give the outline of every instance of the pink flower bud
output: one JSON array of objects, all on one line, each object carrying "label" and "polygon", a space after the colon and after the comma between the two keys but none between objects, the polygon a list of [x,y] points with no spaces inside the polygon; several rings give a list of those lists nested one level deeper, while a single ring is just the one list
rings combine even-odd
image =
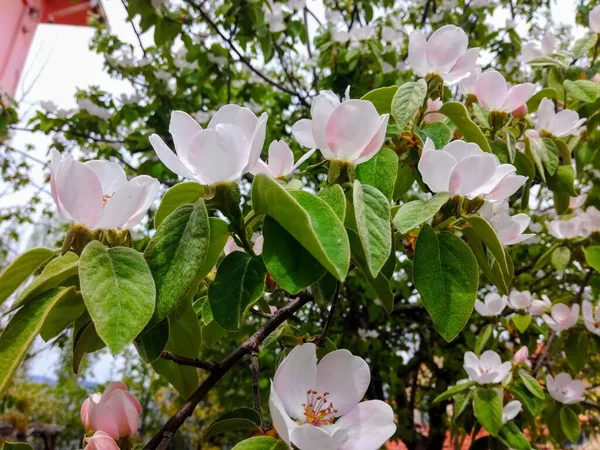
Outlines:
[{"label": "pink flower bud", "polygon": [[[83,425],[87,431],[101,431],[105,433],[113,439],[117,439],[137,434],[139,422],[139,416],[141,412],[141,405],[133,395],[127,391],[126,385],[121,382],[109,383],[103,394],[97,393],[92,394],[85,401],[82,406],[80,414]],[[89,447],[92,449],[108,449],[112,447]]]},{"label": "pink flower bud", "polygon": [[523,118],[527,115],[528,109],[526,104],[524,103],[516,109],[512,111],[512,116],[518,118]]},{"label": "pink flower bud", "polygon": [[111,436],[106,433],[102,431],[97,431],[93,436],[85,438],[86,445],[84,450],[119,450],[118,446]]},{"label": "pink flower bud", "polygon": [[514,358],[514,362],[519,363],[523,363],[527,361],[529,354],[527,346],[523,346],[515,353]]},{"label": "pink flower bud", "polygon": [[596,73],[598,74],[595,74],[592,80],[595,83],[600,83],[600,73]]}]

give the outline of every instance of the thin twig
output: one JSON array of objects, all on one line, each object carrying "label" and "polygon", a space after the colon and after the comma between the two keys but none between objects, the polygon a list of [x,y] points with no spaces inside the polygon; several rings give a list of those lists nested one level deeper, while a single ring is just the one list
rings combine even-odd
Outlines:
[{"label": "thin twig", "polygon": [[336,289],[327,318],[326,318],[324,326],[319,336],[315,341],[316,345],[320,347],[324,347],[326,343],[327,335],[333,321],[339,297],[339,283],[337,283]]},{"label": "thin twig", "polygon": [[246,355],[258,350],[260,345],[275,329],[289,318],[303,306],[313,300],[313,296],[308,293],[303,293],[287,305],[279,309],[274,313],[272,318],[255,333],[218,364],[208,377],[182,406],[166,423],[156,435],[145,445],[144,450],[155,450],[161,448],[166,448],[171,440],[173,435],[183,424],[187,418],[191,416],[196,406],[221,379],[226,373]]},{"label": "thin twig", "polygon": [[253,403],[253,409],[258,412],[262,418],[262,412],[261,403],[259,382],[260,376],[260,370],[258,356],[258,352],[255,350],[253,350],[250,355],[251,359],[250,366],[252,374],[252,381]]},{"label": "thin twig", "polygon": [[218,366],[218,364],[212,362],[206,361],[201,360],[197,358],[190,358],[181,356],[165,351],[161,353],[161,358],[174,362],[180,365],[190,366],[199,368],[203,369],[207,371],[214,371]]},{"label": "thin twig", "polygon": [[[146,57],[147,53],[145,48],[142,42],[140,33],[138,31],[132,19],[127,20],[129,21],[136,36],[140,47],[143,53],[144,57]],[[125,0],[121,0],[121,1],[123,5],[129,16],[129,11],[127,2]]]},{"label": "thin twig", "polygon": [[267,319],[271,319],[272,318],[272,314],[266,313],[257,309],[252,308],[251,310],[250,308],[250,313],[254,315],[262,317]]},{"label": "thin twig", "polygon": [[535,378],[537,374],[541,368],[547,356],[552,343],[556,335],[556,333],[553,329],[550,334],[547,342],[544,346],[542,352],[538,358],[535,367],[532,372],[532,376]]}]

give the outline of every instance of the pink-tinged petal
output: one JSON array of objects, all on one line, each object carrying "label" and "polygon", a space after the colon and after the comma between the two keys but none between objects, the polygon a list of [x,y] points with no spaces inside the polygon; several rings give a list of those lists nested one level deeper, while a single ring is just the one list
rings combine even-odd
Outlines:
[{"label": "pink-tinged petal", "polygon": [[195,134],[202,130],[202,128],[194,118],[182,111],[172,111],[169,126],[169,133],[172,135],[177,156],[185,163],[189,164],[188,155],[190,148],[190,144],[192,139]]},{"label": "pink-tinged petal", "polygon": [[251,142],[258,124],[259,120],[253,112],[248,108],[233,104],[229,104],[220,108],[211,119],[207,127],[211,129],[216,129],[217,125],[222,124],[232,124],[237,126],[243,133],[248,143]]},{"label": "pink-tinged petal", "polygon": [[535,236],[535,234],[529,233],[525,233],[511,240],[503,242],[504,245],[512,245],[520,243],[526,241],[531,238]]},{"label": "pink-tinged petal", "polygon": [[351,411],[339,419],[335,424],[335,426],[346,430],[349,437],[345,444],[338,448],[340,450],[362,450],[377,449],[381,448],[396,431],[396,426],[394,422],[394,413],[389,404],[379,400],[372,400],[360,403]]},{"label": "pink-tinged petal", "polygon": [[277,141],[275,140],[270,145],[268,151],[268,162],[269,166],[276,177],[289,175],[292,172],[294,164],[294,157],[293,153],[286,142],[281,140]]},{"label": "pink-tinged petal", "polygon": [[468,77],[461,79],[458,84],[458,88],[463,95],[475,94],[475,84],[478,78],[482,71],[480,67],[475,67],[471,72]]},{"label": "pink-tinged petal", "polygon": [[237,126],[229,124],[218,124],[215,129],[206,129],[196,134],[191,142],[193,162],[197,170],[198,176],[203,184],[210,184],[227,181],[232,181],[241,177],[245,166],[248,160],[248,144],[244,135]]},{"label": "pink-tinged petal", "polygon": [[541,49],[542,47],[542,52],[547,55],[553,53],[556,44],[556,40],[554,35],[551,31],[547,31],[542,40]]},{"label": "pink-tinged petal", "polygon": [[263,113],[258,120],[258,123],[250,140],[250,146],[249,153],[247,157],[248,161],[244,169],[243,168],[243,173],[248,172],[252,166],[256,164],[260,157],[264,144],[266,133],[266,125],[268,117],[266,113]]},{"label": "pink-tinged petal", "polygon": [[225,245],[224,250],[225,255],[227,255],[235,251],[239,251],[244,252],[244,249],[239,246],[238,246],[233,237],[230,236],[227,241]]},{"label": "pink-tinged petal", "polygon": [[300,450],[338,450],[342,444],[348,440],[348,434],[347,430],[335,427],[319,427],[309,424],[304,424],[294,429],[291,433],[291,442]]},{"label": "pink-tinged petal", "polygon": [[449,84],[454,84],[470,76],[472,72],[476,72],[476,65],[479,54],[479,48],[471,48],[460,56],[448,74],[444,75],[444,81]]},{"label": "pink-tinged petal", "polygon": [[98,160],[94,160],[84,163],[93,169],[101,184],[103,193],[106,194],[111,195],[121,187],[127,183],[127,178],[125,173],[121,166],[114,162]]},{"label": "pink-tinged petal", "polygon": [[512,87],[508,90],[502,109],[507,112],[511,112],[515,110],[523,105],[532,97],[535,92],[536,86],[531,83],[522,83],[524,84],[519,84]]},{"label": "pink-tinged petal", "polygon": [[69,221],[73,219],[71,216],[65,209],[60,200],[58,196],[58,192],[57,181],[59,179],[61,167],[63,166],[62,161],[62,156],[56,149],[52,149],[51,158],[51,175],[50,179],[51,183],[51,191],[53,199],[59,213],[64,219]]},{"label": "pink-tinged petal", "polygon": [[119,450],[119,447],[111,436],[106,433],[102,431],[96,431],[93,436],[87,437],[84,440],[86,444],[84,450]]},{"label": "pink-tinged petal", "polygon": [[112,411],[114,421],[117,425],[119,432],[119,437],[133,436],[137,433],[139,422],[139,414],[135,404],[131,402],[130,398],[127,394],[132,395],[124,391],[118,390],[111,393],[108,396],[104,395],[103,400],[108,408]]},{"label": "pink-tinged petal", "polygon": [[427,59],[427,41],[424,33],[420,30],[416,30],[411,33],[409,37],[408,56],[406,62],[418,76],[423,77],[429,72],[429,67]]},{"label": "pink-tinged petal", "polygon": [[293,349],[280,365],[277,370],[274,378],[273,385],[283,404],[287,413],[293,418],[298,419],[304,418],[304,408],[301,403],[307,403],[307,391],[315,389],[317,378],[317,367],[316,346],[311,343],[306,343]]},{"label": "pink-tinged petal", "polygon": [[490,193],[485,196],[486,199],[491,200],[500,201],[504,200],[508,198],[518,191],[526,182],[528,178],[524,176],[520,175],[509,175],[504,178]]},{"label": "pink-tinged petal", "polygon": [[430,151],[434,151],[436,150],[435,145],[431,139],[429,138],[427,138],[425,142],[423,147],[422,152],[423,153]]},{"label": "pink-tinged petal", "polygon": [[533,43],[529,43],[522,46],[521,55],[520,60],[526,63],[542,55],[542,52],[537,44]]},{"label": "pink-tinged petal", "polygon": [[588,300],[584,300],[582,304],[582,312],[584,321],[589,322],[595,322],[595,319],[593,313],[593,308],[592,303]]},{"label": "pink-tinged petal", "polygon": [[96,174],[92,168],[83,163],[69,159],[65,159],[61,165],[58,177],[56,181],[57,195],[61,204],[68,213],[74,220],[83,224],[90,228],[94,227],[102,212],[102,200],[103,194],[101,184]]},{"label": "pink-tinged petal", "polygon": [[298,427],[298,424],[289,417],[284,407],[282,402],[274,388],[273,382],[272,382],[269,400],[269,409],[273,423],[275,429],[283,441],[290,445],[290,435],[293,430]]},{"label": "pink-tinged petal", "polygon": [[536,120],[536,128],[539,132],[543,129],[549,130],[549,125],[551,120],[555,115],[555,106],[551,99],[545,98],[541,100],[537,113]]},{"label": "pink-tinged petal", "polygon": [[381,116],[380,127],[373,137],[372,139],[362,152],[359,157],[355,162],[355,164],[360,164],[367,161],[377,154],[381,149],[385,140],[388,122],[389,120],[389,114],[385,114]]},{"label": "pink-tinged petal", "polygon": [[430,37],[427,42],[427,58],[430,71],[443,75],[449,72],[451,68],[455,65],[460,57],[467,51],[468,43],[468,36],[462,29],[453,25],[445,25],[435,31]]},{"label": "pink-tinged petal", "polygon": [[552,133],[556,137],[563,137],[568,135],[575,129],[577,125],[579,120],[579,116],[577,112],[570,110],[563,110],[558,113],[552,117],[547,126],[546,129]]},{"label": "pink-tinged petal", "polygon": [[424,151],[418,163],[418,169],[424,182],[434,193],[443,192],[449,192],[449,184],[453,169],[457,164],[456,159],[447,152],[434,150],[435,151]]},{"label": "pink-tinged petal", "polygon": [[475,305],[474,307],[478,314],[485,317],[492,315],[488,309],[486,305],[486,304],[479,300],[476,300]]},{"label": "pink-tinged petal", "polygon": [[311,113],[312,119],[311,123],[313,140],[315,141],[316,145],[321,151],[326,159],[335,158],[328,146],[326,131],[326,127],[330,117],[335,108],[340,105],[340,101],[335,94],[329,91],[323,92],[314,99],[311,108]]},{"label": "pink-tinged petal", "polygon": [[453,156],[456,161],[459,162],[465,158],[469,156],[483,155],[484,153],[478,145],[474,143],[468,143],[464,141],[460,140],[456,140],[446,145],[443,149],[443,151],[448,153]]},{"label": "pink-tinged petal", "polygon": [[504,77],[498,72],[494,70],[490,70],[481,74],[478,78],[475,85],[475,92],[480,103],[487,108],[491,110],[501,110],[504,104],[508,89]]},{"label": "pink-tinged petal", "polygon": [[[509,164],[499,164],[496,168],[494,174],[482,187],[477,190],[477,195],[485,195],[491,192],[508,176],[516,173],[516,169],[513,165]],[[499,213],[499,211],[494,211],[495,215]],[[490,199],[486,198],[488,200],[494,200]]]},{"label": "pink-tinged petal", "polygon": [[129,219],[123,228],[130,228],[137,225],[141,221],[156,198],[160,188],[160,183],[155,179],[146,175],[141,175],[130,180],[130,183],[142,187],[142,193],[139,205],[136,211]]},{"label": "pink-tinged petal", "polygon": [[582,380],[573,380],[569,385],[569,395],[576,399],[578,401],[582,400],[583,399],[583,395],[585,392],[585,386]]},{"label": "pink-tinged petal", "polygon": [[276,176],[272,171],[270,167],[263,161],[259,160],[255,165],[254,167],[249,170],[249,171],[252,175],[256,175],[262,173],[266,174],[271,177],[276,177]]},{"label": "pink-tinged petal", "polygon": [[570,313],[568,321],[568,326],[570,327],[574,326],[577,322],[579,315],[580,310],[580,306],[579,304],[575,304],[571,306],[571,308]]},{"label": "pink-tinged petal", "polygon": [[310,150],[307,152],[301,157],[298,160],[294,165],[292,169],[292,171],[293,171],[302,165],[305,161],[309,159],[316,150],[316,148],[312,148],[314,149]]},{"label": "pink-tinged petal", "polygon": [[346,414],[358,404],[365,394],[370,382],[370,371],[366,362],[361,358],[357,356],[353,356],[348,350],[340,349],[327,354],[319,363],[317,367],[317,385],[316,389],[320,396],[325,392],[329,393],[328,399],[337,411],[337,416]]},{"label": "pink-tinged petal", "polygon": [[252,240],[253,242],[253,249],[256,255],[261,255],[263,250],[264,242],[264,237],[255,233]]},{"label": "pink-tinged petal", "polygon": [[309,119],[301,119],[294,124],[292,128],[292,134],[298,143],[303,146],[309,148],[313,149],[318,147],[313,137],[312,128],[312,121]]},{"label": "pink-tinged petal", "polygon": [[522,409],[521,402],[517,401],[518,400],[513,400],[504,406],[502,414],[502,418],[503,424],[515,418],[519,414]]},{"label": "pink-tinged petal", "polygon": [[454,168],[451,175],[449,185],[449,191],[451,195],[470,195],[483,185],[493,176],[496,169],[497,162],[494,156],[490,154],[484,154],[476,156],[469,156],[458,163]]},{"label": "pink-tinged petal", "polygon": [[101,400],[98,402],[91,400],[89,405],[88,412],[89,428],[95,431],[102,431],[108,434],[112,439],[119,439],[119,429],[112,412],[108,406]]},{"label": "pink-tinged petal", "polygon": [[600,33],[600,6],[597,6],[591,10],[589,14],[589,23],[590,29],[596,33]]},{"label": "pink-tinged petal", "polygon": [[381,119],[374,106],[371,102],[362,100],[348,100],[334,109],[329,117],[326,127],[326,135],[328,147],[337,158],[344,159],[350,161],[355,161],[379,131],[381,123]]},{"label": "pink-tinged petal", "polygon": [[117,381],[113,382],[109,382],[106,387],[103,393],[103,397],[107,397],[109,395],[114,391],[120,390],[127,391],[128,389],[125,383],[124,383],[120,381]]},{"label": "pink-tinged petal", "polygon": [[89,413],[89,406],[91,401],[88,397],[83,403],[81,408],[80,411],[80,418],[82,422],[83,426],[86,431],[90,430],[88,411]]},{"label": "pink-tinged petal", "polygon": [[95,225],[95,228],[106,229],[118,229],[123,227],[138,211],[140,206],[145,199],[146,195],[144,187],[136,184],[130,181],[116,192],[112,196],[106,203],[102,211],[100,218]]},{"label": "pink-tinged petal", "polygon": [[161,161],[169,170],[182,177],[197,180],[199,181],[197,176],[181,162],[175,153],[173,153],[160,137],[156,134],[152,134],[149,139],[150,142],[157,155]]}]

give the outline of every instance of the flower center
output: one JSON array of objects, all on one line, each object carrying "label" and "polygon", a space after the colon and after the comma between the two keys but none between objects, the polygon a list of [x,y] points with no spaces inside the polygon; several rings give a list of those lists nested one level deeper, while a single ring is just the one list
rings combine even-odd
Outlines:
[{"label": "flower center", "polygon": [[309,389],[306,393],[307,395],[307,399],[306,403],[301,403],[304,408],[304,413],[307,423],[317,426],[329,425],[333,423],[334,419],[333,415],[339,411],[334,407],[332,402],[328,401],[327,397],[330,393],[324,392],[321,396],[317,391]]},{"label": "flower center", "polygon": [[480,367],[482,374],[487,374],[491,372],[493,367],[484,365],[485,366],[480,366]]},{"label": "flower center", "polygon": [[107,202],[112,196],[111,194],[104,194],[102,198],[102,205],[105,206]]}]

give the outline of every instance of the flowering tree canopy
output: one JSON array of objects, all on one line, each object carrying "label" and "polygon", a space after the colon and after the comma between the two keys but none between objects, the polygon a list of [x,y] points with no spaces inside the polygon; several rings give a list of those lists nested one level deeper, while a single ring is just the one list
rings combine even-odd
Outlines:
[{"label": "flowering tree canopy", "polygon": [[[598,398],[600,329],[600,61],[600,7],[586,0],[573,12],[585,33],[576,40],[565,27],[540,26],[538,14],[549,1],[324,1],[323,18],[305,1],[180,1],[130,0],[125,3],[136,34],[154,30],[154,46],[125,44],[100,23],[91,46],[106,57],[106,70],[115,77],[130,81],[135,93],[118,97],[94,87],[77,93],[77,110],[65,110],[45,101],[28,126],[55,137],[45,166],[51,197],[36,214],[38,200],[0,216],[1,244],[6,252],[27,222],[47,236],[43,245],[9,258],[0,276],[0,303],[10,315],[0,336],[0,394],[12,391],[18,370],[36,337],[63,347],[74,375],[86,372],[85,360],[103,351],[125,358],[140,372],[138,387],[115,380],[102,392],[80,399],[85,449],[195,448],[200,440],[236,449],[373,450],[404,445],[410,449],[472,448],[529,449],[543,445],[559,447],[593,436],[600,423]],[[3,177],[17,189],[29,183],[30,155],[11,146],[10,135],[18,120],[17,103],[4,94],[0,118]],[[505,26],[493,28],[488,19],[503,3],[511,18]],[[155,381],[173,396],[151,400],[146,394]]]}]

